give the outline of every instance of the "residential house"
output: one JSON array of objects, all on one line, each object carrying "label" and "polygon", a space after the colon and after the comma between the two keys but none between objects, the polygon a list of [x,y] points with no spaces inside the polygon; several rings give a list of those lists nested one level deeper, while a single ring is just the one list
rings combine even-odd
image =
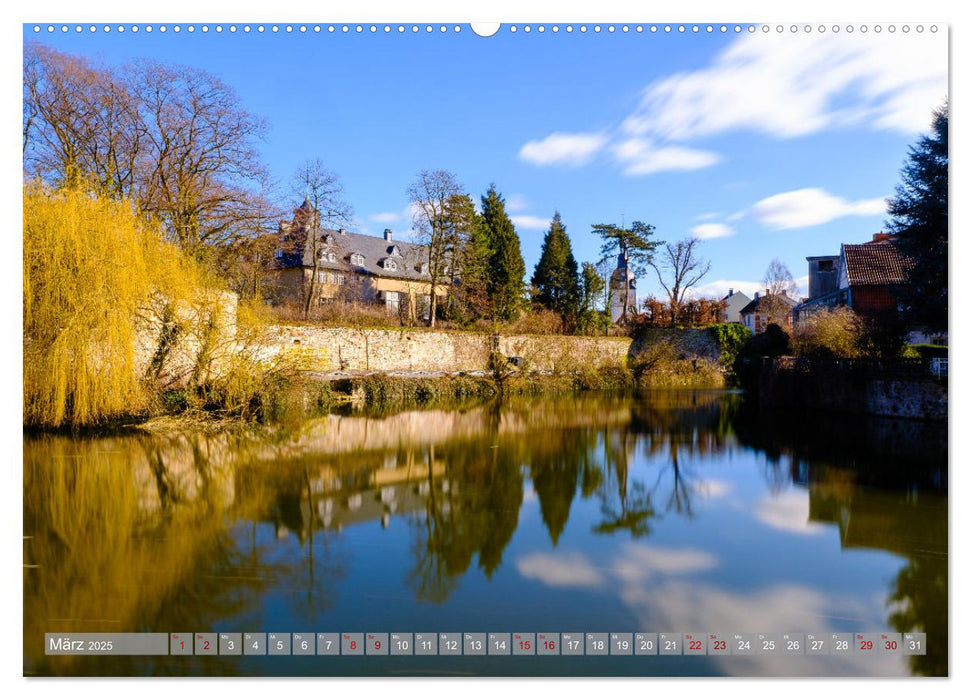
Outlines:
[{"label": "residential house", "polygon": [[767,288],[763,296],[757,291],[754,299],[741,309],[740,314],[742,319],[742,323],[754,333],[762,333],[770,324],[774,323],[786,330],[791,330],[792,324],[792,310],[797,304],[796,300],[788,296],[784,290],[778,294],[771,294]]},{"label": "residential house", "polygon": [[730,288],[728,293],[722,300],[725,304],[720,319],[722,323],[743,323],[741,313],[742,309],[748,305],[752,300],[743,293]]},{"label": "residential house", "polygon": [[806,258],[809,264],[809,299],[794,308],[794,319],[797,324],[821,309],[839,306],[849,307],[862,317],[879,322],[891,322],[897,320],[899,292],[910,287],[910,272],[914,263],[902,252],[893,235],[877,232],[869,242],[861,244],[842,244],[839,256],[815,256]]},{"label": "residential house", "polygon": [[[312,290],[312,306],[338,301],[349,301],[383,304],[391,312],[406,314],[412,318],[427,318],[430,311],[431,278],[429,274],[427,248],[410,242],[395,241],[391,230],[386,228],[380,237],[350,232],[343,228],[335,229],[318,227],[316,241],[311,237],[313,209],[308,199],[294,211],[293,221],[280,223],[282,247],[276,252],[275,261],[270,271],[269,300],[277,304],[291,302],[303,304]],[[447,285],[440,281],[435,290],[436,296],[445,297]]]}]

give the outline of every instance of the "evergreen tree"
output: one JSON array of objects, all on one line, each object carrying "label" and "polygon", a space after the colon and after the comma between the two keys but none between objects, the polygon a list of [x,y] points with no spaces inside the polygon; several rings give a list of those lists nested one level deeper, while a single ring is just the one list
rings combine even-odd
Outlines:
[{"label": "evergreen tree", "polygon": [[577,314],[579,304],[579,284],[577,263],[573,255],[571,243],[561,219],[559,212],[555,212],[549,231],[544,236],[540,259],[536,266],[531,282],[536,289],[534,301],[564,316]]},{"label": "evergreen tree", "polygon": [[497,192],[494,183],[482,198],[482,219],[490,253],[488,261],[488,282],[487,286],[490,309],[493,318],[499,320],[512,320],[518,316],[523,306],[525,266],[521,253],[519,238],[511,221],[505,211],[504,198]]},{"label": "evergreen tree", "polygon": [[475,211],[474,203],[468,194],[454,195],[447,203],[449,224],[455,228],[457,242],[453,267],[458,281],[449,291],[448,310],[450,318],[463,322],[469,322],[488,315],[488,265],[490,253],[487,236],[481,216]]},{"label": "evergreen tree", "polygon": [[908,158],[901,172],[902,182],[896,187],[896,196],[888,201],[888,212],[891,218],[887,223],[888,231],[895,234],[902,251],[913,260],[911,279],[914,289],[901,295],[906,309],[906,320],[931,330],[946,330],[948,326],[947,312],[948,260],[948,131],[949,105],[947,101],[934,114],[931,133],[920,138],[916,145],[910,147]]}]

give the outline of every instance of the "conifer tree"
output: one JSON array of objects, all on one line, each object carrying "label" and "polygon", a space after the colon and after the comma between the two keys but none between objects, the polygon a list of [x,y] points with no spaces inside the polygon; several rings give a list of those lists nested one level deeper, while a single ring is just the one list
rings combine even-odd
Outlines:
[{"label": "conifer tree", "polygon": [[505,202],[493,183],[482,199],[482,219],[490,253],[488,261],[488,274],[489,278],[487,287],[491,313],[495,320],[514,320],[523,308],[525,266],[521,253],[519,238],[511,221],[505,211]]},{"label": "conifer tree", "polygon": [[549,230],[544,237],[540,259],[537,264],[531,281],[536,290],[534,301],[565,316],[577,313],[579,302],[578,266],[573,254],[571,243],[561,219],[560,213],[556,211]]},{"label": "conifer tree", "polygon": [[907,320],[930,330],[946,330],[948,326],[947,309],[948,261],[948,140],[949,103],[945,102],[934,114],[931,133],[920,138],[916,145],[911,146],[906,163],[901,171],[902,181],[896,188],[896,196],[888,201],[888,212],[891,218],[887,223],[888,231],[895,234],[902,251],[914,262],[910,277],[914,291],[901,294]]}]

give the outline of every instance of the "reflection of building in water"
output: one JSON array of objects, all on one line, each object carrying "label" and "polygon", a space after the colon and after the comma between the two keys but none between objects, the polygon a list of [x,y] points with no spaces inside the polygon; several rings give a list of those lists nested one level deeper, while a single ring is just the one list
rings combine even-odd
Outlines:
[{"label": "reflection of building in water", "polygon": [[937,494],[916,494],[896,491],[888,492],[858,488],[848,481],[832,478],[826,481],[809,483],[809,521],[837,525],[843,547],[877,549],[905,556],[937,554],[946,559],[947,552],[940,547],[946,542],[947,522],[946,502]]},{"label": "reflection of building in water", "polygon": [[447,493],[449,483],[444,479],[445,465],[443,461],[429,458],[428,454],[410,452],[403,454],[376,455],[368,458],[379,465],[370,469],[366,462],[360,467],[348,469],[346,465],[329,465],[320,469],[315,476],[307,476],[300,487],[279,496],[272,518],[275,522],[277,537],[286,537],[292,530],[302,542],[312,528],[339,531],[345,527],[378,520],[385,529],[390,525],[391,516],[410,513],[424,513],[430,491],[430,482],[438,482],[435,487]]}]

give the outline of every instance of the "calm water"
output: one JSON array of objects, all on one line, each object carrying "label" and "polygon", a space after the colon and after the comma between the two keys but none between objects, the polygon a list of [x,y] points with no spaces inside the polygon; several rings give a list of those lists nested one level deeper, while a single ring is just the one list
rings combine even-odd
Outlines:
[{"label": "calm water", "polygon": [[[947,673],[947,464],[945,427],[906,422],[751,415],[735,394],[667,391],[645,399],[592,398],[520,401],[455,410],[413,411],[383,416],[333,415],[267,433],[136,435],[80,439],[57,436],[24,438],[24,670],[26,674],[326,675],[330,674],[803,675],[939,675]],[[631,657],[409,657],[44,657],[43,632],[133,632],[447,632],[799,632],[926,631],[927,657]]]}]

